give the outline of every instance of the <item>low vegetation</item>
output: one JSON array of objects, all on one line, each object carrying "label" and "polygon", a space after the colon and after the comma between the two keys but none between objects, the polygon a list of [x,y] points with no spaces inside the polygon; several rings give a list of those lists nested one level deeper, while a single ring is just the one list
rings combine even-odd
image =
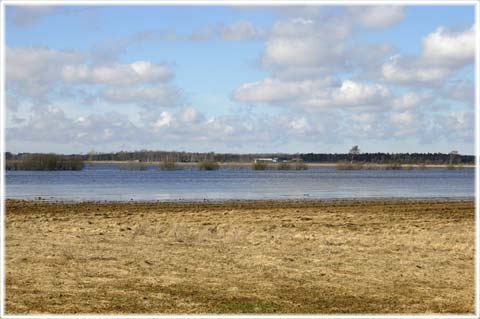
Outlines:
[{"label": "low vegetation", "polygon": [[385,166],[385,169],[390,170],[400,170],[404,168],[400,163],[390,163]]},{"label": "low vegetation", "polygon": [[131,171],[143,171],[148,170],[148,166],[146,163],[138,162],[129,162],[127,163],[118,165],[118,169],[122,170]]},{"label": "low vegetation", "polygon": [[269,169],[269,165],[267,163],[259,161],[252,163],[252,170],[264,170]]},{"label": "low vegetation", "polygon": [[198,169],[201,170],[209,171],[218,170],[219,168],[219,163],[214,161],[203,161],[198,163]]},{"label": "low vegetation", "polygon": [[298,161],[294,163],[293,166],[295,170],[307,170],[308,168],[307,164],[302,161]]},{"label": "low vegetation", "polygon": [[66,170],[81,170],[84,168],[84,164],[83,160],[79,157],[75,156],[68,156],[52,154],[30,154],[19,160],[6,160],[6,170],[24,170],[43,171]]},{"label": "low vegetation", "polygon": [[356,162],[340,161],[341,162],[337,162],[336,167],[337,170],[359,170],[363,168],[363,163]]},{"label": "low vegetation", "polygon": [[459,164],[449,164],[448,166],[447,164],[447,169],[452,170],[458,169],[462,169],[464,168],[463,165]]},{"label": "low vegetation", "polygon": [[277,170],[291,170],[291,164],[287,162],[281,162],[277,164],[276,167]]},{"label": "low vegetation", "polygon": [[165,160],[160,164],[159,169],[165,171],[173,171],[178,169],[178,168],[175,162],[170,160]]}]

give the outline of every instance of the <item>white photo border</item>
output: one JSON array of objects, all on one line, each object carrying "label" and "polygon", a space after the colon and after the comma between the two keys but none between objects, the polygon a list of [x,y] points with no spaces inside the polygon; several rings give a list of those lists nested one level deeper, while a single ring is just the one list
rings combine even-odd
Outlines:
[{"label": "white photo border", "polygon": [[[60,0],[40,0],[36,1],[28,0],[0,0],[0,133],[0,202],[0,318],[11,319],[29,318],[33,319],[62,318],[90,319],[103,318],[136,319],[149,318],[197,318],[201,319],[216,318],[222,319],[237,318],[249,318],[253,319],[270,318],[289,318],[322,319],[336,318],[341,319],[353,318],[430,319],[436,318],[449,319],[465,318],[472,319],[480,317],[480,235],[479,231],[480,227],[480,114],[479,106],[480,100],[479,84],[480,76],[480,2],[473,0],[461,0],[457,1],[447,0],[418,0],[394,0],[390,1],[384,0],[335,0],[257,0],[144,0],[76,0],[72,1]],[[319,314],[297,315],[286,314],[272,315],[261,314],[249,315],[234,314],[230,315],[205,314],[143,315],[136,314],[128,315],[117,315],[81,314],[75,315],[59,314],[9,315],[5,313],[5,209],[5,140],[6,117],[5,92],[6,86],[5,63],[6,30],[5,11],[7,5],[30,5],[41,6],[52,5],[123,6],[133,5],[182,6],[296,6],[369,5],[457,5],[475,6],[475,30],[476,34],[475,63],[475,191],[475,314],[434,314],[430,315],[406,314]]]}]

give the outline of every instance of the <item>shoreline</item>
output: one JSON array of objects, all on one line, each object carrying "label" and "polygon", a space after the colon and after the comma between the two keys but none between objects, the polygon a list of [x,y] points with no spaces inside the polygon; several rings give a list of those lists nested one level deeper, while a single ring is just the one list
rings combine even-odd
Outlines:
[{"label": "shoreline", "polygon": [[235,204],[246,204],[248,205],[277,203],[282,204],[297,204],[304,203],[308,204],[341,203],[360,203],[364,202],[368,203],[383,202],[436,202],[466,202],[475,201],[476,196],[424,197],[367,197],[361,198],[357,197],[333,198],[312,198],[308,197],[302,198],[290,198],[240,199],[188,199],[144,200],[79,200],[69,199],[47,198],[39,196],[35,196],[30,198],[5,198],[4,202],[48,203],[57,204],[147,204],[170,204],[174,203],[187,204],[220,204],[224,205]]},{"label": "shoreline", "polygon": [[157,313],[162,314],[205,314],[276,313],[289,314],[339,313],[430,314],[471,313],[474,309],[475,204],[474,200],[452,201],[384,200],[188,202],[106,202],[56,203],[37,201],[6,200],[5,226],[6,312],[10,314],[52,313],[105,314]]},{"label": "shoreline", "polygon": [[[88,160],[83,163],[90,164],[118,164],[139,163],[149,165],[161,165],[162,161],[148,162],[124,161],[88,161]],[[423,168],[447,168],[450,166],[447,164],[425,164],[427,165],[419,164],[401,164],[402,167]],[[217,162],[221,166],[250,166],[254,163],[250,162]],[[309,167],[336,167],[339,163],[331,162],[333,163],[311,163],[303,162]],[[387,164],[365,163],[359,162],[359,164],[362,164],[372,168],[383,168],[387,167],[392,164]],[[200,162],[175,162],[175,165],[182,166],[197,166]],[[455,166],[456,169],[467,168],[475,168],[475,164],[464,164],[460,166]],[[267,163],[270,165],[279,164],[277,163]],[[289,162],[289,164],[294,164],[293,162]]]}]

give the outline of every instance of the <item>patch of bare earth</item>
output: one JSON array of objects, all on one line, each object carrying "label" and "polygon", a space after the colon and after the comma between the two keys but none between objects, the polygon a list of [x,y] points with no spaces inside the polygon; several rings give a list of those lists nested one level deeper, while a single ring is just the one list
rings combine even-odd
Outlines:
[{"label": "patch of bare earth", "polygon": [[31,313],[358,313],[472,313],[474,309],[474,203],[470,201],[461,202],[397,201],[267,202],[189,203],[57,203],[6,201],[6,312],[10,314]]}]

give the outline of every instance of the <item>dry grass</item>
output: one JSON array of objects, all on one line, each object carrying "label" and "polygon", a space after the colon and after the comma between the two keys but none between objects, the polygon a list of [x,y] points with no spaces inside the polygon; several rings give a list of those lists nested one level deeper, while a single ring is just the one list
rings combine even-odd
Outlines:
[{"label": "dry grass", "polygon": [[6,228],[6,313],[306,313],[472,313],[474,308],[474,202],[430,202],[398,201],[266,202],[192,203],[81,203],[77,204],[7,201]]}]

